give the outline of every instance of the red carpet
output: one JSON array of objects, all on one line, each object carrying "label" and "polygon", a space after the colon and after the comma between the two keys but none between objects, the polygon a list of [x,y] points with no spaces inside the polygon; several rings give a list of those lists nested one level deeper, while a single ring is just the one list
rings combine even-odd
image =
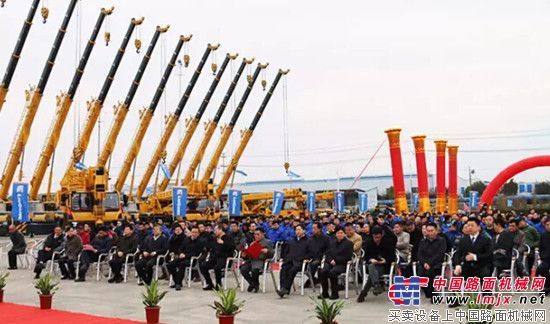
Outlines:
[{"label": "red carpet", "polygon": [[26,306],[8,303],[0,303],[0,323],[10,324],[14,323],[23,324],[49,324],[53,323],[60,324],[70,323],[103,324],[122,324],[141,323],[133,321],[114,318],[101,317],[78,313],[55,310],[42,310],[37,307]]}]

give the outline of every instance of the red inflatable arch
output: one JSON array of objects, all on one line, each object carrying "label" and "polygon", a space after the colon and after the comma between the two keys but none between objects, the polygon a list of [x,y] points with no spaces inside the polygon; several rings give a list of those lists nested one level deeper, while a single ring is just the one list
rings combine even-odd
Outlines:
[{"label": "red inflatable arch", "polygon": [[502,186],[511,178],[517,174],[527,170],[539,167],[550,167],[550,155],[544,155],[542,156],[537,156],[528,158],[517,162],[511,165],[499,173],[491,182],[487,187],[483,193],[480,199],[480,206],[486,203],[487,204],[491,205],[494,197]]}]

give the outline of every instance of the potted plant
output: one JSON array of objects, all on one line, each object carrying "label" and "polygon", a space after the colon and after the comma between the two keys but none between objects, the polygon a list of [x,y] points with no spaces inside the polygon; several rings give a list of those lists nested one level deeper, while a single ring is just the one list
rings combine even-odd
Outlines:
[{"label": "potted plant", "polygon": [[55,293],[58,289],[59,282],[54,280],[53,276],[48,273],[40,278],[35,282],[34,286],[37,290],[40,300],[40,309],[51,309],[52,302],[52,298]]},{"label": "potted plant", "polygon": [[145,310],[147,323],[154,324],[159,323],[160,317],[160,309],[159,302],[164,298],[167,293],[167,291],[160,292],[158,286],[158,280],[153,280],[150,285],[146,285],[146,292],[142,293],[143,303],[145,306]]},{"label": "potted plant", "polygon": [[219,301],[215,301],[211,307],[216,310],[216,315],[219,320],[219,324],[233,324],[235,315],[239,313],[244,306],[244,301],[236,299],[236,288],[231,288],[226,290],[221,288],[215,291],[219,298]]},{"label": "potted plant", "polygon": [[3,303],[3,299],[4,289],[6,285],[7,280],[6,280],[9,275],[9,273],[5,273],[1,275],[0,276],[0,303]]},{"label": "potted plant", "polygon": [[344,307],[344,301],[339,301],[329,302],[324,298],[319,301],[313,298],[311,298],[315,305],[314,311],[317,319],[321,320],[321,324],[335,324],[339,323],[335,320],[338,315],[340,315]]}]

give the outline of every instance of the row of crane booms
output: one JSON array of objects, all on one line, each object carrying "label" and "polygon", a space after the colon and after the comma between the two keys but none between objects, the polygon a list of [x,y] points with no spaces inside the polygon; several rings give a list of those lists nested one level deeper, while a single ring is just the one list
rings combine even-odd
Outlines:
[{"label": "row of crane booms", "polygon": [[[111,14],[115,8],[102,9],[67,92],[57,97],[57,109],[32,178],[30,192],[31,210],[46,210],[42,213],[31,215],[32,221],[46,221],[62,216],[75,221],[100,222],[120,219],[124,215],[122,191],[132,165],[135,173],[135,163],[146,133],[183,45],[191,40],[191,36],[181,36],[149,106],[140,113],[140,122],[114,186],[115,191],[109,191],[109,163],[120,132],[160,35],[168,31],[169,26],[158,26],[133,80],[125,100],[116,106],[114,119],[95,166],[87,167],[83,165],[82,160],[88,146],[92,133],[128,44],[136,27],[142,24],[144,18],[132,19],[102,87],[99,96],[88,102],[88,114],[59,187],[53,195],[51,191],[52,174],[51,170],[46,194],[39,195],[39,190],[55,153],[62,129],[105,17]],[[222,127],[222,136],[203,176],[195,181],[193,176],[199,164],[227,105],[246,66],[253,63],[254,59],[243,59],[213,119],[207,123],[204,137],[181,183],[189,188],[190,206],[206,199],[212,205],[220,198],[281,77],[289,72],[280,69],[249,128],[242,132],[241,141],[228,169],[222,177],[219,186],[214,190],[212,177],[225,147],[256,80],[268,64],[258,64],[254,74],[247,76],[247,87],[228,125]],[[159,186],[160,191],[148,197],[144,196],[145,190],[155,169],[166,156],[166,147],[208,58],[211,52],[217,50],[220,44],[209,44],[174,113],[166,118],[165,128],[135,194],[133,194],[134,175],[132,173],[129,196],[139,204],[139,214],[159,216],[171,215],[171,192],[166,190],[171,179],[167,176]],[[30,131],[52,68],[78,0],[71,0],[68,9],[53,45],[38,85],[27,92],[27,103],[0,182],[0,201],[10,204],[8,194],[17,167],[21,160]],[[185,135],[181,140],[169,166],[169,174],[173,175],[181,162],[193,135],[229,62],[237,58],[237,54],[227,54],[219,70],[216,64],[211,64],[215,77],[204,99],[195,116],[187,121]],[[34,0],[9,64],[0,89],[0,105],[3,102],[39,2]],[[192,215],[199,218],[212,214],[211,207],[206,209]],[[137,39],[135,44],[138,52],[142,42]],[[190,58],[185,54],[184,61],[187,67]],[[42,8],[43,19],[47,18],[47,12]],[[262,87],[266,88],[266,81],[262,79]],[[105,33],[106,42],[111,38]]]}]

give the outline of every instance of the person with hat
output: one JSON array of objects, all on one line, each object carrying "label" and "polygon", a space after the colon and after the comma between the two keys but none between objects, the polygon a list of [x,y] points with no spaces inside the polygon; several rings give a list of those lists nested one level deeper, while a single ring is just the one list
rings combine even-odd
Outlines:
[{"label": "person with hat", "polygon": [[84,245],[80,260],[78,272],[78,276],[75,280],[75,282],[84,282],[86,274],[90,264],[98,261],[99,255],[104,254],[108,254],[112,246],[112,239],[108,235],[106,227],[100,227],[95,237],[94,237],[89,245]]}]

